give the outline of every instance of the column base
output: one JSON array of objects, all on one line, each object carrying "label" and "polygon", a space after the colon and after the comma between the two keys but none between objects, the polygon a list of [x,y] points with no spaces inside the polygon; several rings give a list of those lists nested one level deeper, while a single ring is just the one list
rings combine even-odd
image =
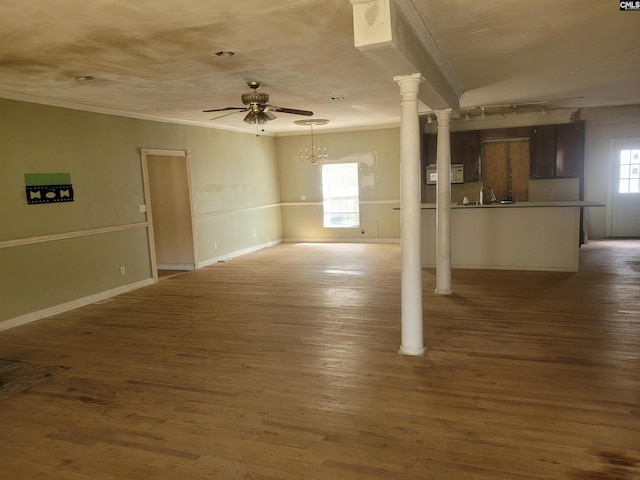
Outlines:
[{"label": "column base", "polygon": [[449,295],[453,294],[453,290],[449,289],[446,290],[442,289],[435,289],[435,293],[437,294],[444,295]]},{"label": "column base", "polygon": [[424,356],[424,354],[426,350],[424,347],[417,349],[408,348],[401,346],[398,352],[398,354],[411,356]]}]

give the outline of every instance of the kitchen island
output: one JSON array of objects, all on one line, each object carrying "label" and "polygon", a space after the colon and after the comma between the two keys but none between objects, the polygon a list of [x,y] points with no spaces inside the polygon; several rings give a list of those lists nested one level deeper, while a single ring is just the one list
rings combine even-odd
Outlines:
[{"label": "kitchen island", "polygon": [[[601,203],[582,201],[561,201],[557,202],[520,202],[511,204],[465,205],[456,204],[451,206],[451,268],[522,270],[577,272],[579,263],[580,231],[581,210],[588,207],[604,207]],[[433,268],[436,264],[436,204],[422,204],[421,240],[422,244],[421,255],[422,267]]]}]

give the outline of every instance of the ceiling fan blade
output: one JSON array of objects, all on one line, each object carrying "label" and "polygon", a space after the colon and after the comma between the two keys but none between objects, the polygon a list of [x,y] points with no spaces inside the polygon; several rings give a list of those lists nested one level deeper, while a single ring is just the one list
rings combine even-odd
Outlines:
[{"label": "ceiling fan blade", "polygon": [[282,107],[273,106],[269,106],[269,109],[278,112],[293,114],[297,115],[312,116],[313,112],[311,111],[294,109]]},{"label": "ceiling fan blade", "polygon": [[224,107],[226,108],[213,109],[203,110],[203,112],[212,112],[230,110],[247,110],[247,107]]},{"label": "ceiling fan blade", "polygon": [[224,117],[238,113],[240,113],[239,109],[238,111],[233,111],[229,113],[228,113],[209,119],[210,121],[213,120],[219,119]]}]

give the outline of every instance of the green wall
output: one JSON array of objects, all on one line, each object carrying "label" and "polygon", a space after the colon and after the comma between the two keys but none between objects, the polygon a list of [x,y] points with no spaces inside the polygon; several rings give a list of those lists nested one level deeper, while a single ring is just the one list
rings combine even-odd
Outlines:
[{"label": "green wall", "polygon": [[[0,321],[41,313],[60,305],[107,292],[143,284],[152,278],[146,215],[138,212],[138,205],[145,204],[140,149],[190,150],[191,154],[191,177],[197,244],[197,263],[215,262],[216,258],[261,247],[282,238],[278,178],[274,138],[191,126],[149,121],[0,99]],[[24,173],[70,173],[75,197],[73,202],[32,205],[26,203]],[[126,275],[120,275],[120,266],[126,266]]]},{"label": "green wall", "polygon": [[[152,276],[146,216],[137,209],[144,201],[140,149],[191,151],[191,179],[197,247],[196,260],[199,266],[286,240],[317,241],[398,241],[400,233],[398,206],[400,194],[399,128],[315,134],[315,144],[328,148],[328,162],[359,162],[362,228],[325,230],[322,225],[322,196],[321,169],[299,160],[299,149],[310,145],[309,134],[273,137],[107,115],[0,99],[0,321],[40,315],[58,306],[110,292],[117,292],[151,282]],[[586,199],[608,203],[610,188],[610,143],[616,139],[640,137],[640,117],[636,109],[614,110],[583,111],[586,122]],[[27,206],[24,188],[24,173],[70,173],[75,195],[75,202]],[[588,225],[590,238],[603,238],[606,233],[606,209],[589,212]],[[120,275],[120,266],[126,266],[126,275]]]},{"label": "green wall", "polygon": [[378,130],[314,134],[314,144],[327,148],[328,157],[325,162],[358,162],[359,166],[361,228],[349,229],[341,228],[323,229],[322,191],[321,166],[314,166],[299,159],[299,149],[310,145],[310,138],[307,134],[277,138],[277,155],[280,174],[280,190],[282,205],[283,236],[285,240],[328,241],[380,240],[397,241],[400,235],[399,212],[393,208],[399,206],[400,170],[400,132],[398,127]]}]

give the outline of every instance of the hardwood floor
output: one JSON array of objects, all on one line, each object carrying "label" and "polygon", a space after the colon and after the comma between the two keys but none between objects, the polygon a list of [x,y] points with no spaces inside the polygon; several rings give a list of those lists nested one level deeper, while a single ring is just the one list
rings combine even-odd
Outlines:
[{"label": "hardwood floor", "polygon": [[318,479],[411,479],[520,480],[531,479],[628,480],[640,478],[640,241],[606,241],[582,246],[580,273],[453,270],[453,296],[436,296],[434,270],[424,270],[425,357],[400,356],[400,251],[398,245],[281,245],[171,278],[144,289],[0,333],[1,357],[39,364],[69,367],[47,380],[0,402],[0,478],[5,479]]}]

